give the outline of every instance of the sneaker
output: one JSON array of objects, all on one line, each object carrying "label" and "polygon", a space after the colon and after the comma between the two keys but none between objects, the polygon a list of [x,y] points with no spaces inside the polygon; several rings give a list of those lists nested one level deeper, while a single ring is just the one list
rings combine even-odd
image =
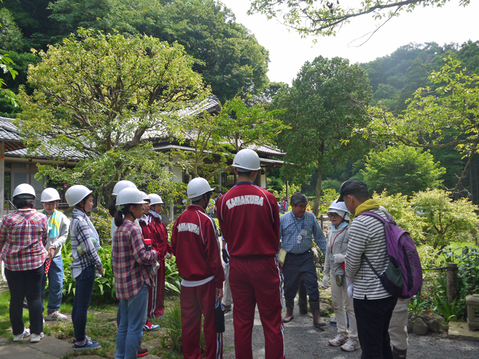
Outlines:
[{"label": "sneaker", "polygon": [[149,323],[149,325],[147,324],[144,325],[143,330],[148,332],[151,331],[158,330],[160,327],[160,325]]},{"label": "sneaker", "polygon": [[58,311],[55,311],[51,313],[48,313],[45,319],[47,321],[62,321],[67,320],[67,316],[62,314]]},{"label": "sneaker", "polygon": [[347,342],[348,338],[342,333],[340,333],[333,339],[328,341],[331,346],[337,347],[342,345]]},{"label": "sneaker", "polygon": [[[94,344],[98,344],[98,341],[92,340],[89,336],[85,336],[85,340],[86,339],[93,343]],[[76,343],[76,339],[74,338],[73,337],[73,341],[74,345]]]},{"label": "sneaker", "polygon": [[138,358],[148,355],[148,349],[144,348],[142,348],[140,347],[138,351]]},{"label": "sneaker", "polygon": [[30,330],[25,328],[23,333],[18,335],[14,335],[13,341],[15,342],[25,340],[23,339],[29,336],[30,336]]},{"label": "sneaker", "polygon": [[101,348],[101,346],[98,342],[94,343],[93,342],[93,341],[86,338],[83,344],[77,344],[75,341],[74,346],[74,350],[79,351],[79,350],[94,349]]},{"label": "sneaker", "polygon": [[351,352],[355,350],[357,350],[361,348],[359,341],[356,339],[348,339],[346,343],[340,347],[344,351]]},{"label": "sneaker", "polygon": [[30,342],[32,343],[36,343],[40,342],[40,340],[44,338],[44,333],[42,332],[39,334],[32,333],[31,336]]}]

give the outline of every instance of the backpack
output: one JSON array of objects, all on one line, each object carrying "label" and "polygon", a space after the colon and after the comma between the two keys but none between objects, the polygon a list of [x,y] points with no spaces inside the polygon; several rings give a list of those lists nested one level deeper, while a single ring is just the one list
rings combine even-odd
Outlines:
[{"label": "backpack", "polygon": [[414,242],[409,233],[398,226],[390,214],[386,212],[387,216],[387,220],[375,213],[366,211],[359,215],[365,215],[376,218],[384,224],[385,234],[389,259],[387,268],[385,272],[380,274],[373,268],[367,257],[363,254],[369,266],[378,277],[386,290],[394,296],[404,299],[410,298],[418,293],[421,288],[423,279],[421,262]]}]

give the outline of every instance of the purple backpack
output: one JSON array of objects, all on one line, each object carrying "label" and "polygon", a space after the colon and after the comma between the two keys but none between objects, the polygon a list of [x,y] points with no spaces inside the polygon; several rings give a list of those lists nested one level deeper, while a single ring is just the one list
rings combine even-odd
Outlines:
[{"label": "purple backpack", "polygon": [[410,298],[418,293],[421,288],[423,279],[421,262],[414,242],[409,233],[398,226],[390,214],[386,213],[388,218],[387,220],[375,213],[366,211],[359,214],[373,217],[381,221],[384,225],[389,259],[387,268],[385,272],[380,274],[373,268],[369,260],[364,256],[368,264],[373,271],[379,278],[385,289],[394,296],[404,299]]}]

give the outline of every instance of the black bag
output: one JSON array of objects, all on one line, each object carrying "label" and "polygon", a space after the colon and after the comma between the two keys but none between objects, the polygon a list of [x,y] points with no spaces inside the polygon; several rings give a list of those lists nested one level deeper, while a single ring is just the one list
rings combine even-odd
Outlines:
[{"label": "black bag", "polygon": [[224,306],[222,302],[220,301],[216,301],[215,306],[215,317],[216,331],[217,333],[221,333],[225,332],[225,325],[224,310]]}]

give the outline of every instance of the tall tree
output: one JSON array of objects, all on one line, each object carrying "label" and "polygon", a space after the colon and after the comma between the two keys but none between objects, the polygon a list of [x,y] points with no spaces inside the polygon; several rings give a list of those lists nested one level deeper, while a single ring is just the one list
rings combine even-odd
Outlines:
[{"label": "tall tree", "polygon": [[345,163],[351,153],[360,151],[357,145],[361,139],[354,132],[355,127],[366,125],[369,120],[366,114],[366,106],[372,94],[367,75],[358,65],[350,65],[348,60],[340,58],[326,59],[320,56],[312,62],[306,62],[293,82],[293,86],[280,91],[273,101],[273,107],[288,109],[281,117],[284,123],[290,125],[291,129],[283,132],[280,137],[279,144],[286,151],[285,164],[282,169],[282,175],[287,179],[299,184],[304,184],[314,170],[317,174],[313,212],[317,215],[319,208],[323,175],[332,163]]},{"label": "tall tree", "polygon": [[[435,6],[439,7],[450,0],[367,0],[359,2],[343,2],[331,0],[290,0],[286,1],[282,0],[251,0],[251,4],[250,13],[261,13],[266,15],[270,18],[278,18],[285,24],[297,30],[304,35],[324,35],[326,36],[335,35],[337,30],[344,24],[358,16],[371,15],[376,19],[384,23],[406,11],[409,12],[420,6]],[[459,0],[459,6],[465,6],[469,4],[471,0]]]},{"label": "tall tree", "polygon": [[436,90],[429,87],[419,88],[409,102],[406,111],[396,116],[391,113],[378,108],[370,108],[370,114],[375,119],[371,123],[370,129],[374,136],[383,136],[386,140],[403,143],[409,146],[437,149],[448,148],[456,148],[467,161],[461,173],[455,186],[454,192],[457,192],[475,153],[479,150],[479,129],[478,125],[479,111],[479,74],[469,74],[461,65],[460,61],[448,57],[441,70],[432,72],[428,78]]},{"label": "tall tree", "polygon": [[86,30],[80,30],[77,35],[73,35],[63,41],[62,45],[50,46],[47,52],[38,53],[42,60],[37,66],[30,66],[28,81],[35,89],[31,96],[23,88],[18,97],[23,110],[16,123],[25,138],[25,143],[31,151],[40,150],[48,153],[52,146],[62,149],[65,156],[71,155],[67,150],[75,150],[81,154],[81,163],[72,170],[42,167],[41,171],[50,175],[57,170],[57,176],[63,174],[70,183],[78,182],[80,178],[96,188],[109,190],[119,178],[131,176],[145,181],[145,171],[154,179],[163,181],[166,185],[169,179],[161,169],[166,160],[145,143],[146,139],[159,133],[172,133],[176,130],[178,111],[194,101],[202,101],[209,93],[204,87],[201,76],[192,70],[193,59],[186,55],[181,45],[166,43],[145,35],[126,38],[121,35],[106,35]]}]

